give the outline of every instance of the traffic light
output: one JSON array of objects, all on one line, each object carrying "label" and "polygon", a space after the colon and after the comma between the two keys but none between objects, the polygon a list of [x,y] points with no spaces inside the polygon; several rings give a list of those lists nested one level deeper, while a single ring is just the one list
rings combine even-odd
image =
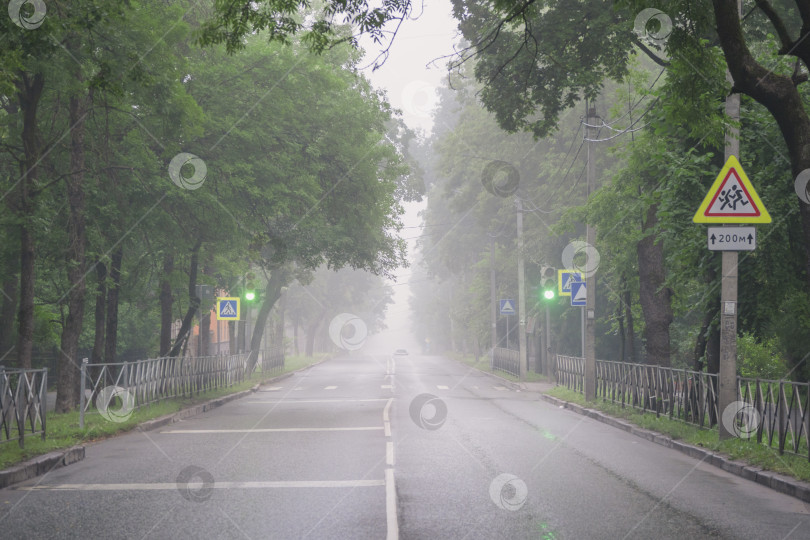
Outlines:
[{"label": "traffic light", "polygon": [[554,299],[556,295],[556,278],[557,272],[556,268],[548,266],[543,266],[541,269],[541,287],[543,299],[549,301]]},{"label": "traffic light", "polygon": [[242,297],[246,303],[252,303],[256,301],[259,295],[257,294],[256,289],[254,277],[251,273],[246,276],[246,281],[243,287],[243,292]]}]

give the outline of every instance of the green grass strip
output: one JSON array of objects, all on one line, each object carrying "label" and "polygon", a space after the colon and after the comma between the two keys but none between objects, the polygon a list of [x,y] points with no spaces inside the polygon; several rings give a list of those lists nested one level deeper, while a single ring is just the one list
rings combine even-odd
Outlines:
[{"label": "green grass strip", "polygon": [[652,413],[644,413],[629,406],[624,408],[619,405],[599,399],[593,402],[587,402],[582,394],[559,386],[545,393],[559,399],[600,411],[610,416],[626,420],[642,428],[660,433],[692,445],[702,447],[750,465],[796,478],[805,481],[810,481],[810,462],[807,457],[787,453],[779,455],[778,449],[759,443],[754,439],[745,439],[737,438],[720,441],[717,428],[707,429],[673,419],[663,415],[659,417]]}]

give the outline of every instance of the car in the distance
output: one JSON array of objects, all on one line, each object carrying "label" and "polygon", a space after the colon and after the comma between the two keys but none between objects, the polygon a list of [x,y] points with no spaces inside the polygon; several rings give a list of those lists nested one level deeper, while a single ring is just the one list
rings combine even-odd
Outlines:
[{"label": "car in the distance", "polygon": [[393,354],[395,356],[406,356],[409,354],[407,350],[405,349],[396,349]]}]

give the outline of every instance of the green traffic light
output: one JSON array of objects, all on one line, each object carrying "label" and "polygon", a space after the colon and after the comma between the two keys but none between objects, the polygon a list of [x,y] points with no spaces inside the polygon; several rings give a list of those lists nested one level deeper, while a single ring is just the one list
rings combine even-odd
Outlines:
[{"label": "green traffic light", "polygon": [[549,300],[553,299],[555,295],[553,290],[545,290],[543,294],[544,298],[548,300]]},{"label": "green traffic light", "polygon": [[249,291],[245,293],[245,299],[248,301],[252,301],[254,300],[256,296],[254,292],[253,291]]}]

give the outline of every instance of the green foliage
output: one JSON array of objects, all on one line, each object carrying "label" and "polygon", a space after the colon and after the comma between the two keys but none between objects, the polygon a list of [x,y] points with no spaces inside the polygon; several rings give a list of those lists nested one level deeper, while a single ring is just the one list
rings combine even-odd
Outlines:
[{"label": "green foliage", "polygon": [[781,356],[777,339],[772,337],[758,342],[755,336],[749,333],[741,333],[737,339],[737,365],[738,373],[741,377],[774,380],[778,380],[786,377],[787,371],[784,360]]}]

